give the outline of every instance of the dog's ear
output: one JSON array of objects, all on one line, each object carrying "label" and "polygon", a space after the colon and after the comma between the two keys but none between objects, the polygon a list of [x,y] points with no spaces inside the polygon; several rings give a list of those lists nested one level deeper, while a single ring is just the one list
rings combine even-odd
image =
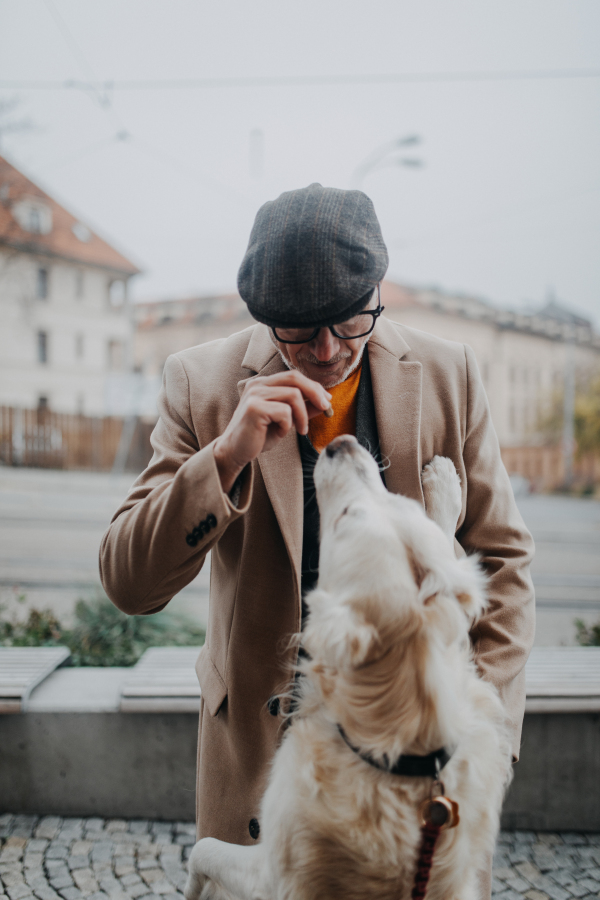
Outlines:
[{"label": "dog's ear", "polygon": [[321,661],[327,665],[342,669],[355,667],[364,663],[378,638],[377,628],[365,622],[352,608],[345,604],[334,603],[331,599],[324,596],[317,599],[313,593],[311,597],[311,611],[303,642],[310,655],[317,661]]}]

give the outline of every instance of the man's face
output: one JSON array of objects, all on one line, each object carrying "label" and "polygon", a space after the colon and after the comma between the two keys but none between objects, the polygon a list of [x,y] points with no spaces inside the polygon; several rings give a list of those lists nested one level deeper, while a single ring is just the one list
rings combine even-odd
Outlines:
[{"label": "man's face", "polygon": [[[272,337],[281,354],[290,366],[326,388],[330,388],[344,381],[359,363],[366,343],[370,335],[349,340],[336,337],[328,327],[322,327],[312,341],[302,344],[287,344],[276,340],[272,333]],[[377,308],[377,293],[375,291],[365,310]]]}]

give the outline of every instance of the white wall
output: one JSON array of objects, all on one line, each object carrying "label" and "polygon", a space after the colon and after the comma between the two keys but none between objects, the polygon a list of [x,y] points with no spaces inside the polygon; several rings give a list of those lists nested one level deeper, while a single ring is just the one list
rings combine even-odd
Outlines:
[{"label": "white wall", "polygon": [[[0,404],[36,408],[40,396],[47,396],[51,410],[99,416],[105,414],[105,381],[109,371],[108,341],[121,341],[124,346],[124,365],[129,359],[132,330],[127,304],[114,307],[109,300],[109,285],[123,275],[94,267],[2,249],[0,253]],[[38,270],[41,266],[48,270],[48,295],[45,300],[37,296]],[[48,334],[48,362],[44,364],[38,361],[38,334],[41,330]],[[82,336],[82,356],[78,359],[76,351],[78,335]],[[81,297],[77,296],[78,280],[83,276]]]},{"label": "white wall", "polygon": [[[536,441],[539,418],[548,407],[556,390],[562,391],[566,361],[566,342],[508,328],[504,329],[492,322],[481,319],[471,319],[425,306],[414,305],[400,308],[386,306],[386,316],[409,326],[450,340],[468,344],[474,351],[488,396],[494,424],[502,446],[523,446]],[[575,356],[577,372],[581,374],[600,370],[600,352],[588,346],[577,346]]]}]

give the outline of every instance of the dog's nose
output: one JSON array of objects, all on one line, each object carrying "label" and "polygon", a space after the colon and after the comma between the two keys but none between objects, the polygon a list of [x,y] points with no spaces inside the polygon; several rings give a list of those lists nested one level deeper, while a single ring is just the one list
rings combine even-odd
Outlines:
[{"label": "dog's nose", "polygon": [[328,444],[325,451],[328,457],[332,458],[339,452],[347,453],[351,454],[357,444],[356,439],[350,435],[340,435]]}]

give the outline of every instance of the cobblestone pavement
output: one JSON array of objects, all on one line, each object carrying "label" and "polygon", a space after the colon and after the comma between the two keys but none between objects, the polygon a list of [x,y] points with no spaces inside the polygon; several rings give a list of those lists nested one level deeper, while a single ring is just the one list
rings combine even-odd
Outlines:
[{"label": "cobblestone pavement", "polygon": [[[193,823],[66,818],[0,815],[0,900],[144,900],[181,900],[186,877],[186,862],[195,839]],[[494,862],[493,900],[569,900],[574,897],[589,900],[600,898],[600,834],[501,832]]]},{"label": "cobblestone pavement", "polygon": [[568,900],[573,897],[585,900],[595,900],[600,897],[600,834],[561,833],[519,831],[515,832],[502,832],[499,837],[494,860],[493,900],[520,900],[524,897],[528,900]]},{"label": "cobblestone pavement", "polygon": [[0,900],[35,900],[79,900],[84,897],[93,900],[164,900],[182,900],[186,877],[186,860],[195,841],[194,824],[184,823],[67,818],[2,815],[0,821]]}]

